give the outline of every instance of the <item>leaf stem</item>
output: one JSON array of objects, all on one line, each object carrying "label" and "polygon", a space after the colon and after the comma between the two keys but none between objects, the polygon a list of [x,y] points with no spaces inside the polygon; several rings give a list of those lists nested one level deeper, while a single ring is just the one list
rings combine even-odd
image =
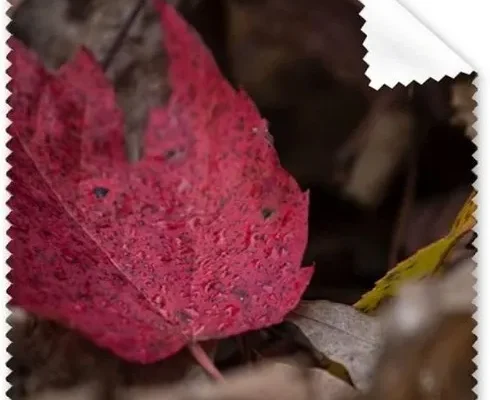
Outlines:
[{"label": "leaf stem", "polygon": [[188,345],[188,348],[191,354],[202,368],[216,381],[223,381],[224,378],[206,352],[198,342],[195,342]]}]

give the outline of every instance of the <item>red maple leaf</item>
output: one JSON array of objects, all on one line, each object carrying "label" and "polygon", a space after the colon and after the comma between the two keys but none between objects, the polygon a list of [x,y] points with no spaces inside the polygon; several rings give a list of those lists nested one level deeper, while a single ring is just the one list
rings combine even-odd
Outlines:
[{"label": "red maple leaf", "polygon": [[145,139],[145,157],[135,165],[125,162],[121,114],[115,104],[114,92],[100,68],[85,49],[54,75],[46,72],[23,46],[11,40],[11,139],[11,215],[11,294],[14,303],[30,311],[65,323],[128,360],[151,362],[170,356],[189,343],[214,338],[220,338],[277,323],[297,304],[312,275],[312,268],[300,268],[307,237],[308,197],[282,167],[268,137],[267,127],[251,100],[241,91],[235,91],[221,75],[211,55],[191,29],[169,5],[161,4],[165,43],[171,62],[169,78],[174,92],[167,106],[152,113]]}]

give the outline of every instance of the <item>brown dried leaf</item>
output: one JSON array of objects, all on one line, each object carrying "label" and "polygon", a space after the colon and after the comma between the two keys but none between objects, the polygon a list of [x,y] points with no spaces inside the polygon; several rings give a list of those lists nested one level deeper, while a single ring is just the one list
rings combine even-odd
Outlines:
[{"label": "brown dried leaf", "polygon": [[352,377],[354,385],[362,389],[367,387],[371,374],[372,367],[376,359],[381,343],[379,332],[379,325],[376,318],[359,313],[353,307],[321,300],[323,301],[307,301],[300,303],[299,307],[291,314],[288,320],[298,326],[311,342],[313,346],[327,357],[344,365]]}]

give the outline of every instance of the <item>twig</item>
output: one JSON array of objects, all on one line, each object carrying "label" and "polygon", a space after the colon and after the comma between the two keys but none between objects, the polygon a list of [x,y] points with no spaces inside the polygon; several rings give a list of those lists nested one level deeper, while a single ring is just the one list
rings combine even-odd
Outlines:
[{"label": "twig", "polygon": [[225,379],[220,372],[216,367],[206,352],[198,342],[195,342],[188,345],[188,348],[191,354],[202,368],[207,372],[209,376],[210,376],[217,381],[222,381]]},{"label": "twig", "polygon": [[123,42],[127,35],[133,23],[138,15],[142,10],[147,0],[138,0],[132,12],[129,17],[126,21],[116,37],[111,47],[103,60],[102,65],[103,71],[107,71],[107,69],[121,47]]}]

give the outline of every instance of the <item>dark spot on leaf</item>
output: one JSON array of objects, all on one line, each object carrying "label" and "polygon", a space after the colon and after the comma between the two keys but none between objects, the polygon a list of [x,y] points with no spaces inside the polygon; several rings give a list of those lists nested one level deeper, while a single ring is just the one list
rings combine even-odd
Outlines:
[{"label": "dark spot on leaf", "polygon": [[266,207],[261,210],[262,215],[264,219],[269,219],[267,218],[271,217],[274,212],[274,210]]},{"label": "dark spot on leaf", "polygon": [[168,159],[166,160],[173,158],[177,153],[178,152],[174,149],[172,149],[165,152],[165,159]]},{"label": "dark spot on leaf", "polygon": [[102,187],[95,187],[93,191],[93,192],[97,199],[103,198],[108,194],[109,190],[109,189]]}]

